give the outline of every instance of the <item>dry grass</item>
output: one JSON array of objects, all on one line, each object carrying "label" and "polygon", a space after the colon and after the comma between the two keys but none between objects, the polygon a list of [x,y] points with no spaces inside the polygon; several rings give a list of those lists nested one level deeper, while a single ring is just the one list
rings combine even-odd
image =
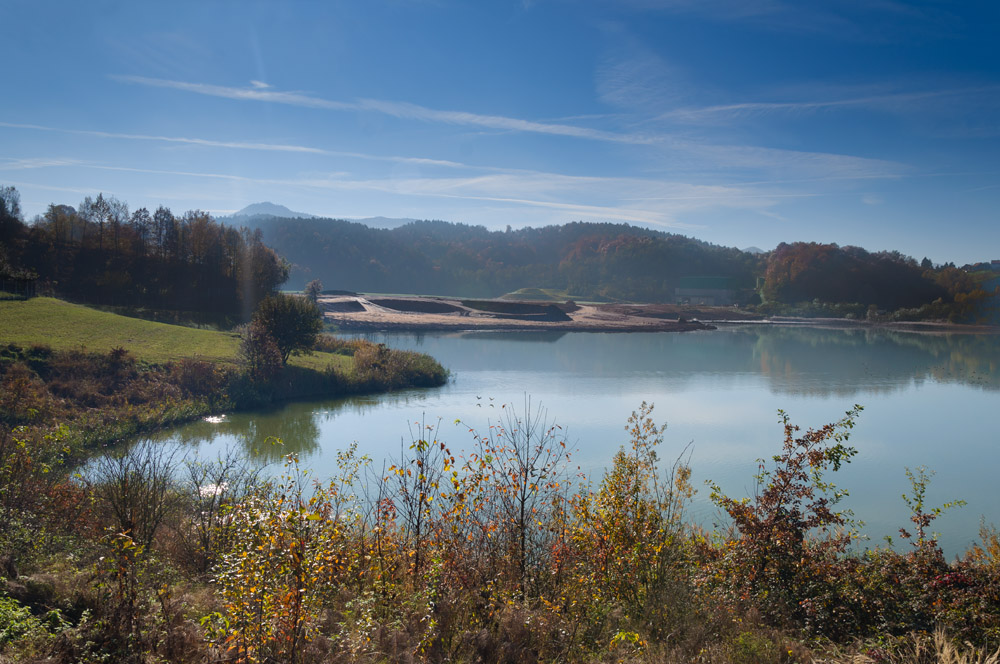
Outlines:
[{"label": "dry grass", "polygon": [[892,652],[879,648],[873,649],[864,654],[845,655],[831,659],[813,660],[818,664],[1000,664],[1000,648],[994,651],[976,648],[969,644],[956,645],[943,630],[937,629],[932,636],[925,634],[913,634],[897,649]]}]

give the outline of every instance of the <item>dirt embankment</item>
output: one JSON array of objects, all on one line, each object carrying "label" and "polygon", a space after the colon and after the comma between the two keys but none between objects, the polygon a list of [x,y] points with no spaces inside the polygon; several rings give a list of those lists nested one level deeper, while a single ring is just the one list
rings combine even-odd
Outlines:
[{"label": "dirt embankment", "polygon": [[373,331],[439,331],[458,330],[543,331],[640,332],[711,330],[717,324],[733,324],[754,322],[785,326],[881,328],[926,333],[1000,334],[1000,327],[983,325],[963,325],[932,321],[914,322],[884,322],[827,318],[767,317],[735,308],[663,304],[590,304],[538,302],[510,300],[466,300],[455,298],[413,297],[368,297],[358,294],[322,295],[319,300],[328,322],[344,330]]},{"label": "dirt embankment", "polygon": [[483,330],[636,331],[683,331],[712,329],[711,325],[699,322],[697,318],[719,320],[724,319],[723,310],[710,312],[687,307],[672,311],[665,305],[618,305],[528,302],[505,300],[464,300],[444,298],[398,297],[324,296],[319,301],[327,320],[341,329],[418,331],[479,329]]}]

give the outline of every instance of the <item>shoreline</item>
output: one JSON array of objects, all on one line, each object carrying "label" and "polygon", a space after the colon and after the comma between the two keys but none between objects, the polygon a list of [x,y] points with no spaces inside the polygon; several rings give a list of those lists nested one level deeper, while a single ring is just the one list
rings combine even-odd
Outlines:
[{"label": "shoreline", "polygon": [[955,324],[942,321],[901,321],[885,322],[836,318],[811,318],[784,316],[766,317],[730,307],[718,307],[660,304],[588,304],[499,300],[475,300],[457,298],[347,294],[321,296],[318,303],[324,311],[324,320],[340,330],[351,332],[468,332],[481,331],[526,332],[554,331],[565,332],[684,332],[714,330],[719,327],[742,324],[845,329],[877,329],[926,334],[1000,334],[1000,326]]}]

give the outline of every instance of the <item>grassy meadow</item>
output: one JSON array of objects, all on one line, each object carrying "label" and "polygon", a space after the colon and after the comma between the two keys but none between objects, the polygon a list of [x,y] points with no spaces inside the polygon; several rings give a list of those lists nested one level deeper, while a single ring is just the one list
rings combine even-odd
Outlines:
[{"label": "grassy meadow", "polygon": [[322,334],[308,352],[290,357],[288,363],[264,381],[249,375],[239,353],[241,342],[239,333],[199,329],[132,318],[50,298],[36,298],[23,301],[0,301],[0,435],[21,428],[31,436],[44,437],[52,427],[66,426],[73,458],[99,446],[113,444],[156,429],[216,412],[253,408],[295,399],[317,399],[443,383],[448,373],[428,356],[397,351],[362,341],[344,341]]},{"label": "grassy meadow", "polygon": [[[155,322],[110,313],[52,298],[39,297],[21,301],[0,301],[0,345],[14,344],[23,348],[42,343],[55,351],[74,351],[107,352],[121,347],[138,360],[150,363],[163,363],[185,359],[194,359],[211,362],[234,363],[239,345],[239,335],[234,332],[223,332]],[[340,354],[316,351],[313,355],[293,356],[290,365],[320,371],[331,365],[344,370],[350,368],[350,358]]]}]

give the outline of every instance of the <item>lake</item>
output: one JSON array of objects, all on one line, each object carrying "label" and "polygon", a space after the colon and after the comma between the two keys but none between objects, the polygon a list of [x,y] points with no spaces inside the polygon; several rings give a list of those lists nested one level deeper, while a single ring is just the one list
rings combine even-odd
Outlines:
[{"label": "lake", "polygon": [[[711,478],[733,497],[752,494],[758,459],[779,453],[783,434],[777,411],[782,408],[802,430],[835,421],[856,403],[865,407],[849,440],[859,454],[832,479],[851,495],[841,504],[853,510],[872,546],[910,523],[901,495],[910,489],[904,470],[922,465],[936,472],[927,494],[927,508],[961,498],[967,506],[947,511],[933,526],[949,556],[962,552],[977,538],[981,520],[1000,524],[1000,495],[995,486],[1000,460],[1000,336],[908,333],[873,329],[841,329],[740,325],[708,332],[608,334],[590,333],[479,333],[367,335],[368,339],[431,354],[453,373],[446,387],[285,406],[268,412],[228,414],[221,423],[195,422],[162,434],[164,440],[206,457],[232,445],[272,462],[293,451],[320,477],[331,474],[336,452],[354,442],[381,467],[427,425],[439,427],[438,436],[455,451],[473,447],[470,427],[484,433],[506,403],[521,413],[529,399],[533,409],[544,408],[551,423],[558,424],[575,450],[572,462],[597,481],[618,447],[628,442],[624,429],[628,417],[644,400],[655,404],[654,419],[669,424],[659,458],[671,463],[689,443],[693,480],[698,492],[688,514],[706,527],[721,520],[703,482]],[[269,435],[284,439],[281,448],[265,443]]]}]

